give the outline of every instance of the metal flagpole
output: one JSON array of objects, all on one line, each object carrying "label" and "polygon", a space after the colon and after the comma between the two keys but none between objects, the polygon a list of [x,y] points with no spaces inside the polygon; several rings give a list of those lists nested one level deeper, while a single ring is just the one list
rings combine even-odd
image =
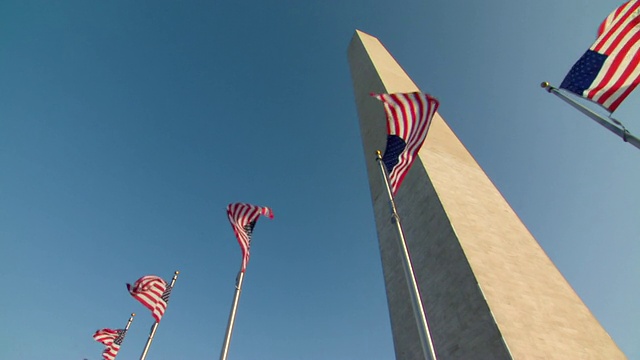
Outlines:
[{"label": "metal flagpole", "polygon": [[629,132],[620,121],[612,118],[609,119],[619,126],[612,124],[603,117],[567,96],[551,85],[547,82],[541,83],[541,87],[557,96],[575,108],[601,125],[623,139],[623,140],[640,149],[640,139],[639,139],[631,134]]},{"label": "metal flagpole", "polygon": [[133,320],[136,315],[135,313],[132,313],[123,331],[124,337],[128,331]]},{"label": "metal flagpole", "polygon": [[228,352],[234,325],[239,299],[241,294],[244,275],[244,271],[240,270],[237,276],[236,281],[236,288],[231,309],[227,327],[222,349],[220,356],[220,360],[227,360]]},{"label": "metal flagpole", "polygon": [[424,309],[424,305],[421,298],[410,255],[406,242],[398,213],[396,207],[393,195],[391,190],[387,173],[382,160],[381,152],[377,150],[377,159],[385,185],[391,208],[391,222],[394,223],[397,231],[402,252],[403,265],[410,293],[412,306],[414,311],[414,315],[419,332],[421,343],[426,359],[433,360],[437,360],[436,354]]},{"label": "metal flagpole", "polygon": [[[139,360],[145,360],[149,349],[153,340],[156,331],[159,324],[159,322],[156,322],[152,325],[149,336],[141,356]],[[171,282],[169,286],[171,288],[173,288],[179,274],[179,271],[175,271]]]},{"label": "metal flagpole", "polygon": [[152,325],[149,336],[142,354],[140,360],[142,360],[146,359],[147,354],[156,331],[159,323],[157,322],[156,322]]},{"label": "metal flagpole", "polygon": [[128,330],[131,324],[134,319],[134,317],[137,315],[134,313],[132,313],[128,321],[126,326],[125,327],[124,332],[126,333]]}]

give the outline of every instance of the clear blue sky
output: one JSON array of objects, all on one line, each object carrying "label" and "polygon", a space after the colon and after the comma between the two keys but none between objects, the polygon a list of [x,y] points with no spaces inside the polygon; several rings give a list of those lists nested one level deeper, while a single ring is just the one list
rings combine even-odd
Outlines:
[{"label": "clear blue sky", "polygon": [[[392,359],[394,355],[374,223],[346,54],[348,44],[356,27],[380,38],[420,87],[441,99],[440,111],[593,313],[630,359],[640,359],[640,240],[640,152],[538,87],[544,79],[558,85],[568,70],[593,41],[600,21],[621,2],[609,0],[586,4],[582,1],[407,1],[398,7],[380,0],[327,1],[50,1],[6,0],[0,3],[0,274],[0,359],[99,359],[102,347],[90,337],[98,327],[123,327],[131,312],[139,313],[117,359],[138,359],[152,321],[150,313],[128,295],[124,284],[150,273],[169,279],[175,269],[182,272],[148,358],[153,359],[211,359],[219,356],[241,254],[225,215],[226,204],[239,201],[272,206],[276,219],[258,221],[229,359]],[[640,93],[634,93],[615,114],[640,136]]]}]

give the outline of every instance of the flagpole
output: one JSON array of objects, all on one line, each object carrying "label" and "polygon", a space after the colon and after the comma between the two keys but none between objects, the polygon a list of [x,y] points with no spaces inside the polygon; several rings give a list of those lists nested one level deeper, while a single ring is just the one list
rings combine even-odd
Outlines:
[{"label": "flagpole", "polygon": [[236,315],[237,311],[238,304],[242,289],[244,275],[244,271],[241,269],[238,274],[236,280],[236,288],[231,309],[223,345],[220,356],[220,360],[226,360],[227,358]]},{"label": "flagpole", "polygon": [[622,138],[624,142],[627,142],[640,149],[640,139],[629,133],[621,122],[615,119],[609,118],[615,123],[623,128],[616,126],[608,121],[603,117],[590,109],[572,99],[561,92],[556,88],[552,86],[547,82],[541,83],[541,87],[557,96],[575,108],[601,125],[615,134]]},{"label": "flagpole", "polygon": [[[141,355],[140,360],[145,360],[149,349],[150,347],[156,332],[159,322],[156,322],[152,325],[149,336],[143,351]],[[171,282],[169,286],[171,288],[173,288],[179,274],[179,271],[175,271]]]},{"label": "flagpole", "polygon": [[126,326],[125,327],[124,332],[126,333],[128,330],[131,324],[134,319],[134,317],[137,315],[134,313],[132,313],[128,321]]},{"label": "flagpole", "polygon": [[419,332],[420,340],[425,358],[431,360],[437,360],[437,358],[424,308],[424,305],[419,290],[414,271],[412,262],[403,231],[397,211],[393,195],[391,190],[387,173],[382,160],[381,152],[378,150],[376,159],[379,165],[389,200],[391,209],[391,222],[395,225],[400,242],[402,253],[402,260],[411,298],[412,307]]}]

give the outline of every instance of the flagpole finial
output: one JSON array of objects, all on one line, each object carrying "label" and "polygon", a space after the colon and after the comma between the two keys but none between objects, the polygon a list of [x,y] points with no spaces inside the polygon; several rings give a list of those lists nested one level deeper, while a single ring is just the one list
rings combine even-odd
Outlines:
[{"label": "flagpole finial", "polygon": [[176,275],[178,275],[180,273],[177,269],[174,273]]},{"label": "flagpole finial", "polygon": [[549,82],[545,81],[541,83],[540,86],[548,92],[551,93],[553,89],[554,91],[555,89]]},{"label": "flagpole finial", "polygon": [[381,159],[379,158],[383,157],[381,156],[381,152],[380,150],[376,150],[376,152],[377,158]]},{"label": "flagpole finial", "polygon": [[131,316],[134,317],[137,315],[134,313],[132,313]]}]

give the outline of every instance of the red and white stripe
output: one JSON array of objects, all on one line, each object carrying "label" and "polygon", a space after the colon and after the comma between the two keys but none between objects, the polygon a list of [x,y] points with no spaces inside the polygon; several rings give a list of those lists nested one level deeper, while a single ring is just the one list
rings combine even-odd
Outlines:
[{"label": "red and white stripe", "polygon": [[412,93],[380,94],[373,94],[371,95],[383,102],[387,118],[387,130],[389,135],[397,135],[405,141],[406,147],[399,157],[399,163],[389,172],[389,180],[392,191],[395,195],[412,164],[426,137],[431,121],[439,106],[438,100],[427,94],[416,92]]},{"label": "red and white stripe", "polygon": [[616,9],[602,22],[598,29],[598,31],[597,36],[600,37],[604,32],[608,30],[610,26],[614,23],[623,12],[625,6],[623,5]]},{"label": "red and white stripe", "polygon": [[93,337],[95,340],[107,346],[108,346],[112,345],[114,340],[118,337],[119,333],[118,330],[108,329],[110,328],[104,328],[106,329],[97,330]]},{"label": "red and white stripe", "polygon": [[127,288],[132,296],[150,310],[152,311],[152,315],[155,319],[159,323],[167,307],[167,303],[161,298],[167,287],[167,283],[161,278],[157,276],[149,275],[148,276],[144,276],[137,280],[133,285],[127,284]]},{"label": "red and white stripe", "polygon": [[590,87],[584,91],[583,95],[613,112],[621,103],[640,83],[640,16],[640,0],[631,0],[622,5],[610,14],[599,27],[597,39],[590,49],[594,51],[608,56],[604,63],[602,68]]},{"label": "red and white stripe", "polygon": [[120,348],[120,345],[114,342],[118,337],[123,330],[115,330],[106,328],[97,331],[93,336],[95,340],[105,345],[106,347],[102,354],[103,358],[107,360],[113,360],[115,359]]},{"label": "red and white stripe", "polygon": [[242,272],[244,272],[248,263],[250,255],[250,246],[251,234],[246,233],[245,226],[257,220],[261,214],[271,219],[274,217],[272,210],[268,207],[257,206],[245,203],[233,203],[228,205],[227,210],[228,217],[242,251],[243,260],[242,261]]},{"label": "red and white stripe", "polygon": [[115,359],[120,348],[120,345],[118,345],[114,343],[113,345],[109,346],[103,351],[102,355],[105,360],[113,360]]}]

